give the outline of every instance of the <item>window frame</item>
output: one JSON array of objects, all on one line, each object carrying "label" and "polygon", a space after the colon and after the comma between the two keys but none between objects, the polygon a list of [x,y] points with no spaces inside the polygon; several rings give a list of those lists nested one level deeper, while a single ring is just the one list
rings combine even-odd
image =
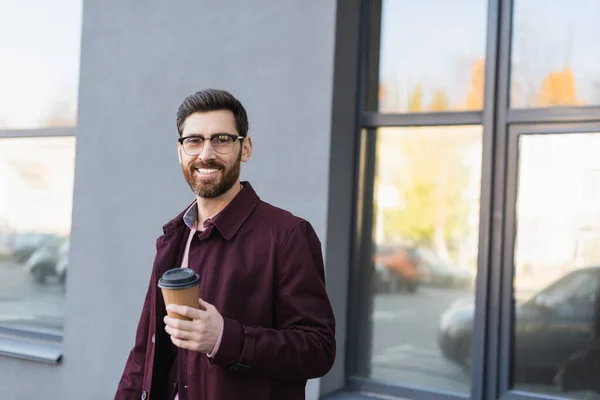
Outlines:
[{"label": "window frame", "polygon": [[508,126],[508,150],[506,194],[506,206],[504,222],[503,257],[502,276],[500,284],[503,288],[503,295],[501,301],[501,331],[500,335],[502,345],[498,359],[500,375],[499,380],[499,399],[506,400],[550,399],[558,397],[555,395],[530,392],[511,388],[512,357],[514,318],[513,300],[514,288],[513,284],[515,237],[517,229],[517,209],[519,162],[519,138],[523,135],[564,135],[588,133],[600,133],[600,117],[596,117],[599,121],[595,123],[586,123],[572,122],[568,123],[513,125]]},{"label": "window frame", "polygon": [[[62,360],[62,345],[64,334],[64,329],[59,333],[48,332],[34,328],[16,328],[0,324],[0,356],[5,356],[52,364],[59,364]],[[76,126],[67,126],[63,127],[56,127],[25,129],[0,129],[0,142],[4,139],[39,138],[66,137],[76,137]]]},{"label": "window frame", "polygon": [[[359,39],[356,43],[359,67],[354,157],[354,221],[351,243],[349,286],[347,335],[346,374],[346,387],[353,391],[421,400],[471,398],[475,400],[486,399],[520,400],[549,399],[557,397],[507,389],[510,360],[511,303],[513,293],[512,276],[514,212],[516,191],[514,170],[516,166],[515,151],[511,138],[515,129],[522,133],[526,124],[536,129],[568,130],[575,134],[575,130],[600,131],[600,106],[582,106],[510,109],[510,85],[513,0],[488,0],[486,36],[483,109],[479,111],[466,111],[414,113],[382,113],[366,110],[376,110],[379,85],[378,75],[382,0],[362,0],[358,11],[360,15]],[[373,222],[372,207],[375,161],[375,134],[378,127],[447,126],[453,125],[481,125],[483,130],[482,164],[479,233],[475,310],[472,345],[471,393],[467,395],[427,390],[423,388],[387,384],[363,377],[370,352],[371,327],[367,323],[371,305],[368,290],[364,290],[365,282],[370,282],[368,268],[360,268],[370,262],[372,226]]]}]

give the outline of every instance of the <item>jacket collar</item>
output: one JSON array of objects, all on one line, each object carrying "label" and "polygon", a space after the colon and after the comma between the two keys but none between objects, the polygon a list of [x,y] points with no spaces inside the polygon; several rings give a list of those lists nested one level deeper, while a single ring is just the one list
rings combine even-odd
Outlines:
[{"label": "jacket collar", "polygon": [[[217,214],[212,221],[215,226],[226,240],[231,239],[237,232],[246,219],[248,218],[260,201],[260,199],[248,181],[242,182],[243,188],[226,207]],[[176,229],[186,227],[183,217],[190,207],[195,204],[195,200],[185,208],[180,214],[163,226],[163,232],[166,234]]]}]

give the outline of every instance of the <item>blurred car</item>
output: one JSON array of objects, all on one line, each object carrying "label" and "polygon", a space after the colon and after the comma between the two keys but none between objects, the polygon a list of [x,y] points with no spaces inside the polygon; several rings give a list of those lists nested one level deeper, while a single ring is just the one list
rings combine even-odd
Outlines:
[{"label": "blurred car", "polygon": [[417,251],[420,261],[420,270],[421,282],[425,285],[436,287],[463,289],[468,289],[472,287],[474,279],[474,274],[468,269],[446,262],[436,253],[433,250],[420,248]]},{"label": "blurred car", "polygon": [[47,242],[52,241],[57,239],[57,236],[52,234],[38,233],[20,233],[15,235],[12,247],[12,255],[17,262],[22,263],[29,259],[33,253]]},{"label": "blurred car", "polygon": [[374,262],[376,273],[376,288],[377,292],[394,292],[404,290],[410,293],[416,293],[420,284],[418,268],[419,264],[419,259],[414,249],[406,246],[388,246],[378,245],[374,257]]},{"label": "blurred car", "polygon": [[[565,275],[542,290],[526,301],[516,306],[513,346],[515,356],[512,361],[514,381],[518,383],[530,383],[551,384],[558,371],[571,356],[587,346],[594,339],[598,305],[596,299],[599,294],[600,266],[575,270]],[[461,365],[469,367],[470,361],[470,353],[474,311],[474,297],[458,299],[441,317],[438,339],[439,345],[445,358]]]},{"label": "blurred car", "polygon": [[60,259],[60,249],[65,243],[67,239],[58,239],[44,241],[43,245],[32,253],[25,263],[25,268],[32,276],[37,283],[46,283],[48,277],[58,276],[56,267]]}]

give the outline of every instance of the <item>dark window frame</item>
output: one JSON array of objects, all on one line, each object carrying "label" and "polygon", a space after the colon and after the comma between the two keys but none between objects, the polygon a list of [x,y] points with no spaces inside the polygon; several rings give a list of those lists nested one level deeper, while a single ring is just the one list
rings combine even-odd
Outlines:
[{"label": "dark window frame", "polygon": [[[34,328],[16,328],[0,324],[0,337],[5,339],[0,347],[0,355],[55,364],[61,363],[62,358],[62,353],[61,348],[64,335],[64,330],[56,333]],[[4,139],[37,138],[66,137],[75,137],[76,126],[66,126],[64,127],[54,127],[27,129],[0,129],[0,142]]]},{"label": "dark window frame", "polygon": [[[360,7],[360,39],[358,43],[359,69],[357,121],[355,146],[354,221],[351,257],[348,308],[346,371],[346,387],[353,391],[424,400],[444,398],[453,400],[458,398],[518,400],[551,399],[551,395],[509,390],[511,316],[514,216],[509,213],[514,210],[517,184],[514,170],[516,163],[514,144],[510,140],[515,131],[522,133],[562,132],[569,133],[600,131],[600,106],[511,109],[509,105],[513,0],[488,0],[484,100],[484,108],[480,111],[393,114],[370,111],[376,110],[379,84],[378,67],[382,0],[362,0]],[[482,125],[483,136],[478,269],[476,284],[476,317],[473,328],[471,392],[469,396],[446,392],[438,392],[415,387],[391,385],[363,377],[370,352],[371,328],[368,324],[368,314],[371,307],[368,290],[364,290],[365,282],[370,282],[369,268],[360,268],[370,261],[372,228],[373,184],[375,169],[375,139],[377,128],[413,126],[449,126],[454,125]]]},{"label": "dark window frame", "polygon": [[498,360],[500,365],[499,388],[501,400],[519,400],[557,397],[556,395],[536,393],[511,388],[511,375],[512,368],[511,361],[513,344],[514,312],[512,299],[514,292],[513,282],[515,237],[517,229],[517,208],[519,161],[519,137],[526,135],[566,135],[588,133],[600,133],[600,121],[594,123],[580,122],[541,124],[514,125],[508,126],[508,155],[507,170],[506,207],[504,223],[504,236],[502,276],[501,286],[505,288],[501,306],[501,342],[505,344],[500,348],[500,356]]},{"label": "dark window frame", "polygon": [[27,129],[0,129],[0,139],[15,138],[33,138],[56,137],[66,137],[75,136],[75,128],[73,125],[68,127],[53,127],[49,128]]}]

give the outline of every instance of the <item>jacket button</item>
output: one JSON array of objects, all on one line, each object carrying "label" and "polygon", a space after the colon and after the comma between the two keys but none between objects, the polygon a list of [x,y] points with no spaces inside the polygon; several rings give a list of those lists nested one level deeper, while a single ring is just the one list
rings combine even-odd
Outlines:
[{"label": "jacket button", "polygon": [[156,339],[155,336],[157,335],[153,334],[151,340],[154,345]]},{"label": "jacket button", "polygon": [[147,398],[147,392],[145,391],[143,391],[141,395],[141,400],[146,400]]}]

